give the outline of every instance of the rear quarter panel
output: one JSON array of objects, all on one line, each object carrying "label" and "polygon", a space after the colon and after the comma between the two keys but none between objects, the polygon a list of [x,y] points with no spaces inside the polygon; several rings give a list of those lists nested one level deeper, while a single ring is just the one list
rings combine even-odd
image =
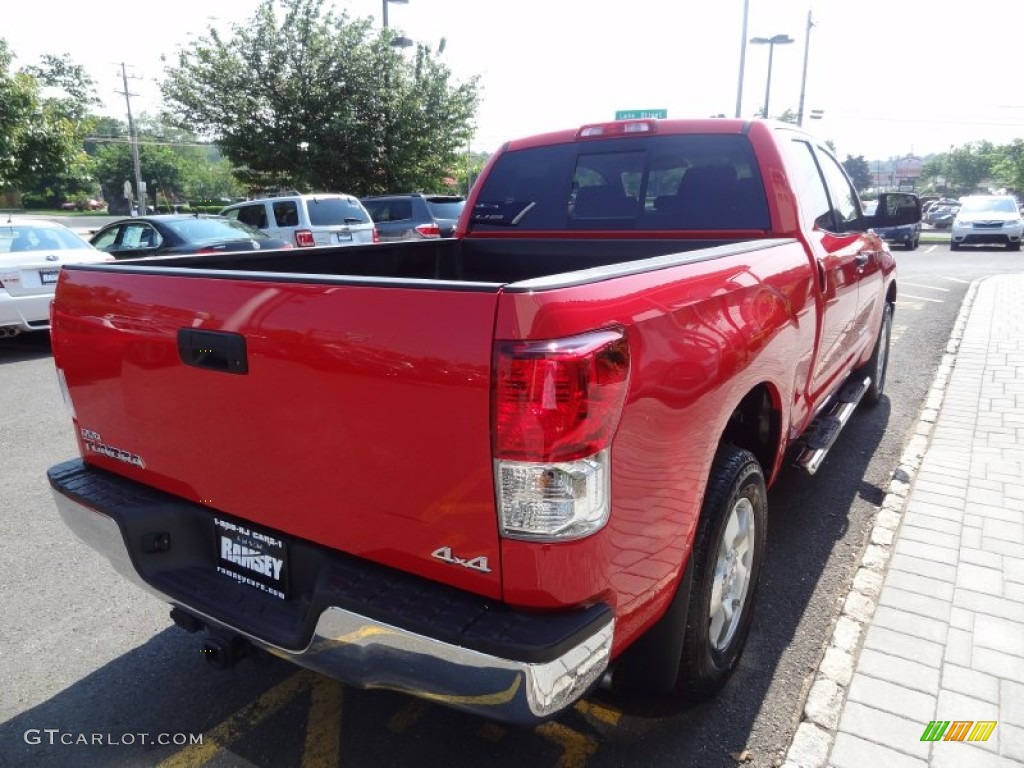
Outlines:
[{"label": "rear quarter panel", "polygon": [[675,591],[692,542],[711,462],[728,416],[749,390],[767,383],[783,415],[806,378],[814,342],[813,273],[803,244],[790,240],[740,254],[561,289],[503,294],[498,309],[496,335],[498,339],[541,339],[565,336],[609,325],[623,325],[629,339],[632,371],[626,405],[612,448],[612,511],[609,524],[594,536],[574,543],[543,545],[506,540],[502,544],[505,600],[517,604],[551,607],[602,598],[616,607],[616,654],[661,614]]}]

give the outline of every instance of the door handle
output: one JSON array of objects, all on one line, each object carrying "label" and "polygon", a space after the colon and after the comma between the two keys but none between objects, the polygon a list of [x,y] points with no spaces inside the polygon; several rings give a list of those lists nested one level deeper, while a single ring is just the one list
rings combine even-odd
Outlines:
[{"label": "door handle", "polygon": [[188,328],[178,329],[177,344],[180,358],[183,363],[192,367],[243,375],[248,373],[247,353],[245,337],[240,334],[228,332],[205,331]]},{"label": "door handle", "polygon": [[863,267],[868,264],[875,252],[871,251],[859,251],[855,257],[855,261],[858,267]]}]

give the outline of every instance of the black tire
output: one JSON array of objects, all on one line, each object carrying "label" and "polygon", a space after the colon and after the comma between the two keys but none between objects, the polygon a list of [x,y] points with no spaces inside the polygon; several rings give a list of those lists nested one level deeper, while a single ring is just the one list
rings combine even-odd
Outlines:
[{"label": "black tire", "polygon": [[961,246],[960,243],[951,240],[950,245],[950,249],[951,251],[955,251],[960,250]]},{"label": "black tire", "polygon": [[858,375],[862,374],[871,378],[871,384],[862,399],[863,403],[872,406],[877,405],[881,400],[884,390],[889,358],[893,312],[893,305],[887,301],[884,305],[881,327],[870,360],[858,371]]},{"label": "black tire", "polygon": [[764,476],[757,459],[748,451],[729,445],[720,447],[713,464],[693,550],[693,583],[687,615],[676,692],[683,699],[693,702],[710,698],[725,685],[737,665],[749,632],[757,585],[766,542],[767,500]]},{"label": "black tire", "polygon": [[911,251],[916,250],[919,246],[919,239],[915,238],[906,244],[906,250]]},{"label": "black tire", "polygon": [[1013,251],[1021,251],[1021,244],[1019,241],[1014,243],[1009,243],[1006,250]]}]

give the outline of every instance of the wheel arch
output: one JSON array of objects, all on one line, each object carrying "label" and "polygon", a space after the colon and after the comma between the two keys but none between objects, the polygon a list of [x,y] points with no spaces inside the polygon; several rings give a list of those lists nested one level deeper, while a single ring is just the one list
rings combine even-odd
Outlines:
[{"label": "wheel arch", "polygon": [[783,429],[782,416],[782,402],[779,390],[769,382],[762,382],[746,393],[730,414],[719,440],[719,445],[726,443],[748,450],[758,459],[768,483],[772,482],[780,464],[779,458],[784,449],[782,442]]}]

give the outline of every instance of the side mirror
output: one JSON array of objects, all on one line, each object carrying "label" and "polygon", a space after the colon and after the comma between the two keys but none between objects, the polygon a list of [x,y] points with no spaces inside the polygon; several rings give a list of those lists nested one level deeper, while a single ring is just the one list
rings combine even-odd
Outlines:
[{"label": "side mirror", "polygon": [[869,227],[874,228],[891,227],[917,223],[921,221],[922,216],[919,198],[915,195],[910,193],[884,193],[879,195],[876,211],[874,215],[866,217]]}]

